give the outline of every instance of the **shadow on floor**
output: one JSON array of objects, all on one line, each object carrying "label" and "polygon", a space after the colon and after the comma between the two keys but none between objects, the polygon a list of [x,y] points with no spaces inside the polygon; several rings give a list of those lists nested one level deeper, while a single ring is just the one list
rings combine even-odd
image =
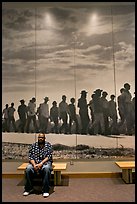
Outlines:
[{"label": "shadow on floor", "polygon": [[[69,184],[69,176],[65,175],[61,176],[61,185],[59,186],[68,186]],[[33,185],[36,186],[40,186],[38,187],[42,186],[42,179],[40,178],[35,178],[34,181]],[[19,186],[24,186],[25,184],[25,178],[24,178],[16,185]],[[54,175],[51,175],[51,181],[50,179],[51,183],[51,186],[54,186]]]}]

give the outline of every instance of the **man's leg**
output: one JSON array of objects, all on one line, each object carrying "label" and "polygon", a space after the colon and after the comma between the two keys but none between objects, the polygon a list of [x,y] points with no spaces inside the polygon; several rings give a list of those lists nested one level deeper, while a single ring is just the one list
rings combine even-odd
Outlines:
[{"label": "man's leg", "polygon": [[29,163],[25,171],[25,187],[24,185],[25,192],[29,192],[28,193],[33,190],[33,186],[32,182],[35,172],[33,166],[30,164]]},{"label": "man's leg", "polygon": [[49,193],[50,185],[50,180],[52,168],[52,164],[50,163],[46,163],[48,164],[43,165],[41,172],[42,173],[43,185],[43,189],[42,187],[43,195],[45,193]]},{"label": "man's leg", "polygon": [[31,116],[28,116],[26,123],[26,132],[29,133],[30,128]]}]

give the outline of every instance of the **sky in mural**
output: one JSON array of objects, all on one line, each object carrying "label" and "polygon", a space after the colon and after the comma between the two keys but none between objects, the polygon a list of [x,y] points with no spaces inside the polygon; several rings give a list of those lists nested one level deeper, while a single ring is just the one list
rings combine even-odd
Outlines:
[{"label": "sky in mural", "polygon": [[113,94],[119,95],[119,91],[125,82],[130,83],[132,96],[134,96],[135,86],[135,10],[134,6],[127,6],[99,7],[98,6],[77,8],[53,7],[48,8],[44,7],[37,8],[8,8],[4,7],[2,11],[2,105],[4,109],[6,103],[14,102],[16,110],[19,104],[20,99],[24,99],[27,105],[32,96],[36,96],[37,100],[37,106],[44,101],[43,97],[48,96],[50,100],[49,105],[55,100],[59,103],[63,94],[67,95],[67,102],[70,103],[70,98],[75,96],[76,100],[80,97],[80,92],[84,89],[88,92],[87,99],[89,101],[94,90],[100,88],[108,92],[107,100],[110,100],[110,95]]}]

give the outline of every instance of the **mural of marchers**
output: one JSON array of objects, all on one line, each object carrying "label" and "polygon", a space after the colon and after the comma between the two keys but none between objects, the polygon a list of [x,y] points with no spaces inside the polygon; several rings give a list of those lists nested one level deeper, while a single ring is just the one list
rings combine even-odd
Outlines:
[{"label": "mural of marchers", "polygon": [[135,6],[134,2],[113,3],[101,5],[91,3],[76,7],[71,4],[65,6],[52,4],[47,6],[46,2],[40,5],[23,3],[18,4],[5,2],[2,9],[2,110],[3,132],[20,132],[24,133],[39,132],[62,134],[95,135],[119,135],[121,134],[134,136],[135,130],[135,45]]}]

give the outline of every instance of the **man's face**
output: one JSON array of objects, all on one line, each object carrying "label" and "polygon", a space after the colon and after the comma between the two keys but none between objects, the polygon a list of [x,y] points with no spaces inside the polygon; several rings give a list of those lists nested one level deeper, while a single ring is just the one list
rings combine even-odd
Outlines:
[{"label": "man's face", "polygon": [[39,134],[38,137],[38,143],[40,144],[44,144],[45,142],[45,135],[43,134]]},{"label": "man's face", "polygon": [[63,99],[61,100],[66,101],[66,97],[65,96],[61,98]]}]

